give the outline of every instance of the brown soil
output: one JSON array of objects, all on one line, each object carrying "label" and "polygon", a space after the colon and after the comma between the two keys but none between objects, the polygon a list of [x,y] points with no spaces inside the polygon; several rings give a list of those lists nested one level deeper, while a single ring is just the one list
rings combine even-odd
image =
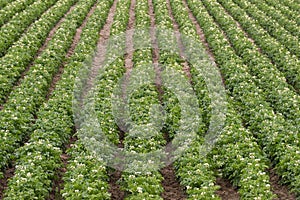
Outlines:
[{"label": "brown soil", "polygon": [[179,183],[179,182],[176,177],[175,172],[173,165],[170,165],[160,170],[161,173],[164,178],[163,182],[162,180],[162,185],[164,189],[164,191],[161,196],[164,200],[180,200],[187,199],[187,195],[185,193],[184,189]]},{"label": "brown soil", "polygon": [[148,0],[149,13],[148,11],[148,13],[150,17],[151,25],[150,33],[152,46],[152,58],[155,71],[156,75],[156,79],[155,81],[156,85],[159,95],[159,100],[162,105],[163,102],[162,97],[164,92],[162,88],[161,71],[159,65],[159,49],[158,44],[156,38],[155,31],[156,27],[155,22],[155,17],[153,5],[152,0]]},{"label": "brown soil", "polygon": [[56,174],[56,178],[53,180],[52,185],[52,191],[51,191],[47,200],[53,200],[62,199],[60,192],[63,188],[64,181],[62,179],[63,175],[66,171],[66,167],[68,162],[69,156],[65,153],[63,153],[60,157],[63,164],[63,166],[57,170]]},{"label": "brown soil", "polygon": [[[163,193],[161,195],[162,198],[166,200],[180,200],[187,199],[187,196],[184,191],[184,187],[180,185],[179,181],[176,177],[174,168],[172,164],[170,165],[165,167],[160,170],[160,172],[165,180],[162,181],[162,185],[164,189]],[[156,73],[156,83],[159,94],[160,101],[162,102],[162,100],[163,90],[161,85],[162,83],[160,73],[161,73],[158,65],[159,61],[159,49],[157,41],[155,35],[155,27],[156,29],[154,10],[152,0],[148,0],[149,9],[149,13],[151,22],[151,28],[152,51],[152,56],[155,69]],[[164,137],[167,142],[169,142],[170,141],[169,134],[165,132]]]},{"label": "brown soil", "polygon": [[[176,39],[178,44],[179,50],[179,55],[183,58],[185,58],[185,48],[181,40],[180,36],[179,25],[176,21],[173,15],[170,3],[170,0],[167,0],[167,5],[169,12],[169,16],[170,16],[173,23],[173,27],[175,32],[176,32]],[[192,80],[192,76],[191,75],[189,66],[187,62],[188,61],[186,61],[182,63],[183,67],[183,70],[186,74],[190,81]]]},{"label": "brown soil", "polygon": [[218,184],[221,188],[216,192],[217,195],[221,197],[221,199],[226,200],[239,200],[240,198],[239,194],[238,193],[237,188],[234,187],[229,181],[229,180],[221,178],[217,178],[217,186]]},{"label": "brown soil", "polygon": [[[126,40],[125,42],[126,46],[126,54],[124,55],[125,63],[126,75],[126,79],[128,79],[130,75],[130,71],[132,70],[133,66],[133,60],[132,62],[134,48],[133,39],[135,19],[135,9],[136,1],[132,0],[131,3],[129,10],[129,20],[127,25]],[[115,170],[109,175],[110,177],[110,182],[109,180],[110,187],[109,191],[111,194],[111,199],[114,200],[122,200],[126,197],[125,191],[121,190],[120,186],[118,183],[123,173],[119,170]],[[125,132],[119,126],[119,139],[118,148],[124,148],[124,143],[123,143],[125,136]],[[126,81],[123,87],[124,92],[126,88]],[[119,167],[122,168],[122,166]]]},{"label": "brown soil", "polygon": [[271,188],[274,194],[278,195],[277,196],[276,200],[296,200],[296,196],[290,192],[289,191],[288,187],[284,185],[279,184],[280,180],[280,177],[276,174],[274,169],[269,169],[270,177]]},{"label": "brown soil", "polygon": [[[71,146],[71,144],[73,144],[76,142],[77,138],[75,137],[71,137],[69,140],[69,142],[66,146],[65,144],[65,149],[64,153],[60,156],[62,163],[63,164],[61,168],[58,169],[56,173],[56,177],[53,181],[52,187],[52,191],[51,191],[47,200],[55,200],[62,199],[61,195],[60,197],[60,192],[63,188],[64,183],[63,179],[62,179],[67,167],[69,156],[70,155],[66,154],[66,150],[70,148]],[[75,126],[73,129],[73,133],[75,133]]]},{"label": "brown soil", "polygon": [[133,30],[135,26],[135,10],[136,0],[132,0],[131,3],[129,13],[129,19],[127,27],[126,38],[126,50],[125,61],[126,75],[127,79],[129,75],[131,70],[132,70],[133,66],[134,65],[132,60],[133,58],[134,47],[133,38],[134,31]]},{"label": "brown soil", "polygon": [[110,187],[109,191],[111,194],[111,200],[123,200],[125,197],[125,192],[120,189],[120,185],[117,182],[121,177],[122,172],[117,170],[116,170],[109,175],[110,177],[110,182],[109,180]]},{"label": "brown soil", "polygon": [[105,25],[104,25],[99,34],[100,36],[97,46],[97,50],[93,60],[92,66],[89,73],[89,78],[87,81],[84,91],[82,95],[84,97],[86,96],[88,91],[93,87],[94,83],[95,80],[101,67],[105,60],[106,51],[107,45],[107,41],[109,38],[110,34],[110,30],[112,25],[115,12],[116,11],[117,1],[115,1],[110,9]]},{"label": "brown soil", "polygon": [[10,178],[14,176],[15,167],[13,166],[11,167],[6,169],[4,173],[4,178],[0,179],[0,199],[3,199],[4,191],[7,187],[8,181]]}]

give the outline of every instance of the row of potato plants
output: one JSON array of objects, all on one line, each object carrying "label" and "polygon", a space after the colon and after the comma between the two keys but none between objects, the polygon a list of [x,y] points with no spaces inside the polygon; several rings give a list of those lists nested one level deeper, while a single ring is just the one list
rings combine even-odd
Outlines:
[{"label": "row of potato plants", "polygon": [[15,0],[0,0],[0,8],[2,9],[3,8],[10,3],[14,1]]},{"label": "row of potato plants", "polygon": [[298,2],[293,0],[287,0],[285,1],[280,1],[280,4],[283,5],[284,5],[288,7],[294,11],[298,13],[299,13],[300,9],[300,6]]},{"label": "row of potato plants", "polygon": [[249,74],[253,76],[254,81],[261,90],[258,92],[263,92],[262,94],[270,104],[276,112],[283,114],[286,119],[290,120],[294,125],[299,127],[300,113],[300,98],[296,92],[289,86],[284,76],[271,62],[267,57],[259,53],[256,46],[249,40],[242,30],[236,27],[236,23],[232,17],[226,14],[226,12],[218,2],[214,0],[205,0],[204,3],[208,11],[223,30],[228,39],[228,44],[231,44],[237,55],[241,57],[245,65],[242,65]]},{"label": "row of potato plants", "polygon": [[[74,53],[68,60],[61,78],[57,84],[55,89],[48,102],[44,103],[37,113],[37,120],[30,138],[23,147],[19,148],[16,153],[18,158],[16,164],[16,168],[14,176],[9,181],[8,188],[5,192],[5,199],[40,199],[47,198],[53,186],[52,180],[56,178],[56,172],[62,165],[61,157],[64,148],[64,144],[68,143],[69,139],[73,133],[72,100],[74,81],[77,73],[84,64],[85,58],[91,55],[97,43],[100,29],[104,26],[109,9],[111,5],[111,1],[106,1],[106,3],[98,3],[93,13],[89,18],[86,25],[83,30],[79,42],[75,48]],[[77,166],[69,170],[74,174],[84,168],[89,176],[105,177],[103,174],[103,167],[94,163],[96,159],[86,154],[82,146],[78,145],[70,153],[73,158],[76,157],[77,161],[71,163]],[[74,13],[69,13],[74,16],[75,13],[84,12],[86,15],[88,10],[83,8],[86,6],[88,8],[95,2],[92,1],[88,2],[86,1],[79,1],[77,6],[74,9]],[[76,192],[66,184],[65,191],[65,199],[77,199],[72,197]],[[93,182],[93,191],[97,187],[102,187],[107,188],[107,183],[99,180]],[[82,184],[68,180],[72,183],[72,187],[76,188]],[[94,168],[89,168],[83,164],[84,161],[91,165],[95,164]],[[103,196],[108,196],[106,191]],[[103,197],[98,195],[97,197]]]},{"label": "row of potato plants", "polygon": [[193,0],[189,0],[189,5],[193,13],[204,32],[208,43],[213,51],[217,62],[225,79],[226,86],[235,100],[234,104],[241,114],[244,123],[248,128],[257,138],[260,145],[262,145],[264,151],[273,162],[278,174],[283,178],[284,182],[289,183],[293,191],[298,192],[300,181],[299,162],[300,158],[299,143],[299,138],[298,134],[294,134],[298,131],[297,128],[283,118],[281,114],[275,114],[269,105],[259,93],[251,77],[245,69],[245,67],[240,67],[244,64],[235,54],[226,40],[222,32],[205,9],[204,5],[200,2]]},{"label": "row of potato plants", "polygon": [[246,12],[230,0],[228,1],[218,1],[227,11],[234,19],[238,21],[241,26],[249,35],[255,42],[264,54],[266,54],[273,62],[276,66],[285,76],[289,84],[291,84],[297,91],[299,94],[300,84],[300,67],[299,69],[300,62],[298,58],[294,55],[292,55],[277,41],[266,32],[262,27],[258,25],[256,21],[249,17]]},{"label": "row of potato plants", "polygon": [[277,21],[276,22],[286,29],[291,34],[298,38],[299,41],[300,37],[300,28],[294,20],[291,20],[288,18],[278,10],[264,2],[259,1],[255,0],[251,0],[252,4],[253,3],[262,11],[267,15],[273,19]]},{"label": "row of potato plants", "polygon": [[57,73],[59,68],[63,63],[66,54],[72,43],[76,30],[82,23],[91,6],[94,4],[94,0],[89,1],[84,3],[78,4],[74,10],[69,14],[59,28],[46,48],[36,60],[18,87],[11,93],[10,97],[0,112],[1,121],[0,124],[0,139],[1,137],[0,146],[0,168],[2,169],[9,163],[14,151],[20,144],[30,133],[32,129],[32,124],[35,120],[35,114],[40,105],[44,102],[52,81],[53,76]]},{"label": "row of potato plants", "polygon": [[300,53],[299,42],[298,37],[294,36],[282,27],[276,20],[271,17],[270,17],[263,11],[259,10],[255,4],[253,2],[245,1],[234,0],[234,2],[247,12],[250,17],[251,17],[259,23],[267,32],[284,46],[293,54],[300,58]]},{"label": "row of potato plants", "polygon": [[2,57],[6,52],[9,47],[19,38],[29,25],[33,23],[36,20],[48,9],[58,0],[54,0],[44,1],[40,0],[35,2],[26,9],[20,13],[16,15],[7,23],[1,27],[0,32],[0,56]]},{"label": "row of potato plants", "polygon": [[[71,156],[66,172],[63,179],[65,183],[64,188],[61,192],[62,196],[67,199],[110,199],[110,195],[108,192],[108,172],[112,169],[108,169],[106,161],[102,161],[90,152],[92,149],[86,149],[83,145],[83,143],[80,138],[68,151]],[[97,112],[97,118],[102,131],[104,134],[113,145],[117,145],[119,142],[119,131],[112,114],[111,96],[119,78],[120,78],[125,71],[125,62],[123,57],[117,57],[120,52],[124,51],[125,45],[125,40],[117,40],[121,43],[114,43],[112,47],[106,47],[107,50],[105,54],[105,63],[108,64],[103,66],[98,76],[95,80],[95,93],[91,95],[95,98],[95,109]],[[119,0],[117,3],[113,19],[113,23],[110,29],[110,37],[118,36],[126,31],[129,17],[130,0]],[[91,127],[87,126],[82,128],[79,132],[90,131]],[[110,63],[109,64],[110,60],[114,62]],[[95,155],[99,157],[101,155]]]},{"label": "row of potato plants", "polygon": [[[235,185],[239,187],[239,192],[242,199],[272,199],[274,196],[270,189],[269,177],[265,172],[269,162],[265,155],[261,150],[254,137],[248,130],[243,127],[241,118],[235,111],[231,98],[227,96],[226,98],[227,103],[226,118],[224,129],[211,153],[209,153],[210,163],[213,167],[222,169],[222,173],[231,180]],[[201,91],[206,90],[203,74],[201,75],[198,70],[201,65],[199,62],[196,53],[198,48],[204,48],[191,21],[188,16],[188,13],[181,1],[171,1],[174,16],[180,25],[180,29],[184,35],[186,35],[198,42],[198,46],[191,41],[187,41],[183,40],[187,54],[193,57],[189,58],[197,64],[190,65],[192,77],[192,81],[195,85],[194,89],[198,95]],[[190,155],[188,154],[187,158],[192,158],[192,155],[195,157],[195,153]],[[209,121],[207,121],[205,126],[209,126]],[[205,59],[209,59],[207,55]],[[184,162],[181,166],[185,166]],[[205,95],[208,95],[208,90]]]},{"label": "row of potato plants", "polygon": [[[202,135],[205,129],[204,123],[200,121],[199,129],[196,137],[187,150],[174,162],[174,166],[176,175],[179,179],[181,185],[185,187],[185,191],[189,199],[220,199],[215,193],[219,187],[215,185],[216,179],[210,165],[208,164],[208,160],[200,153],[199,148],[203,142]],[[164,70],[171,69],[177,71],[188,83],[189,81],[187,76],[184,72],[181,64],[183,60],[179,57],[179,48],[174,34],[173,33],[173,23],[169,13],[167,2],[160,0],[154,0],[153,2],[155,14],[155,22],[158,30],[157,31],[156,36],[159,49],[159,64],[163,66]],[[166,130],[169,134],[169,138],[173,139],[179,135],[179,125],[182,121],[181,119],[182,111],[178,100],[174,94],[165,87],[163,87],[164,92],[163,97],[163,102],[166,109],[167,116],[166,123]],[[209,103],[207,99],[203,99],[203,88],[196,91],[200,106],[197,112],[204,117],[209,111],[204,111],[205,109],[209,110]],[[207,107],[202,107],[205,103]],[[180,82],[176,84],[184,84]],[[202,86],[204,84],[198,84]]]},{"label": "row of potato plants", "polygon": [[1,90],[0,91],[0,104],[2,104],[8,96],[17,80],[20,78],[21,74],[32,61],[34,60],[35,56],[39,49],[43,44],[50,31],[55,25],[64,15],[77,0],[60,0],[52,7],[43,14],[40,19],[30,26],[27,31],[13,46],[9,48],[7,52],[0,60],[0,74],[1,78],[0,83]]},{"label": "row of potato plants", "polygon": [[13,2],[12,3],[7,5],[7,6],[0,10],[0,27],[8,21],[17,13],[23,10],[28,6],[34,2],[34,0],[28,0],[30,1],[22,0],[18,0]]},{"label": "row of potato plants", "polygon": [[277,10],[278,10],[284,15],[292,21],[295,21],[298,26],[300,25],[300,18],[298,16],[298,12],[293,11],[293,10],[288,7],[279,3],[281,2],[278,0],[265,0],[265,1],[268,5],[272,6]]},{"label": "row of potato plants", "polygon": [[[129,106],[130,116],[133,123],[128,131],[126,131],[123,143],[125,151],[140,155],[146,153],[146,154],[158,150],[164,146],[166,142],[161,132],[153,127],[153,116],[151,116],[151,110],[153,105],[160,105],[159,96],[156,86],[153,82],[152,84],[142,85],[129,96],[125,96],[129,99],[124,100],[129,102]],[[148,33],[151,24],[150,20],[148,0],[143,0],[141,1],[136,1],[135,10],[135,31],[133,35],[133,43],[135,51],[133,53],[133,68],[129,74],[129,80],[125,87],[126,94],[131,91],[131,84],[137,84],[139,80],[139,76],[144,77],[150,77],[150,80],[155,80],[155,74],[153,66],[152,54],[151,37],[149,31]],[[151,165],[151,160],[136,160],[131,163],[127,163],[130,170],[129,172],[123,172],[120,181],[121,188],[127,193],[127,197],[124,199],[162,199],[161,194],[163,191],[162,182],[163,178],[159,171],[153,170],[143,166]],[[141,132],[148,135],[147,137],[140,136]],[[135,172],[132,170],[139,166],[139,170]],[[139,127],[143,127],[135,130],[135,127]],[[140,170],[145,168],[145,172]],[[136,130],[138,135],[134,134]]]}]

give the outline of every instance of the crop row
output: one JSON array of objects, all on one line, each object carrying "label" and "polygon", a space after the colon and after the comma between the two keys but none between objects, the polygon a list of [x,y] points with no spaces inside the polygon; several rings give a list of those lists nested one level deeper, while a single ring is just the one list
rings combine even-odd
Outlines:
[{"label": "crop row", "polygon": [[189,5],[202,28],[209,44],[213,51],[217,62],[225,79],[228,90],[235,100],[234,104],[241,114],[243,121],[250,131],[257,137],[259,142],[268,156],[274,163],[278,174],[282,176],[286,182],[290,183],[293,189],[299,188],[299,151],[299,139],[296,133],[297,129],[287,121],[285,121],[282,115],[274,113],[270,106],[259,93],[257,88],[254,83],[251,76],[246,71],[241,60],[237,57],[224,37],[222,32],[205,9],[204,5],[201,2],[190,0]]},{"label": "crop row", "polygon": [[[64,145],[68,142],[73,132],[72,103],[73,87],[76,75],[79,69],[83,67],[86,56],[90,56],[96,45],[99,37],[98,33],[105,23],[111,2],[104,3],[99,3],[93,13],[88,20],[82,32],[80,40],[75,49],[73,54],[68,60],[60,81],[56,84],[56,88],[53,93],[48,102],[41,107],[37,114],[38,119],[36,123],[30,139],[25,145],[17,150],[18,159],[16,165],[16,169],[14,177],[9,181],[8,188],[5,194],[6,199],[22,199],[33,198],[42,199],[47,197],[52,188],[52,181],[56,176],[55,171],[62,166],[61,156]],[[84,16],[95,1],[79,1],[78,4],[70,14],[76,20],[76,13],[81,13],[80,15]],[[74,199],[72,195],[76,194],[73,189],[66,184],[65,193],[70,195],[65,195],[65,199]],[[101,167],[96,165],[94,168],[98,168],[99,172],[85,168],[90,176],[102,174],[97,177],[103,177]],[[76,156],[79,161],[82,155],[83,157],[84,151],[79,154],[75,151],[81,148],[73,148],[71,156]],[[78,164],[75,169],[72,169],[73,174],[84,166],[72,161],[72,164]],[[87,155],[82,158],[91,163],[96,161]],[[94,182],[94,186],[105,185],[100,180]],[[75,182],[73,187],[76,187]]]},{"label": "crop row", "polygon": [[30,63],[34,60],[35,56],[39,49],[43,44],[49,32],[58,21],[68,10],[77,0],[65,0],[63,1],[58,1],[55,5],[42,15],[40,19],[30,26],[26,33],[11,47],[10,47],[5,55],[1,58],[0,63],[0,74],[1,78],[0,83],[1,90],[0,91],[0,104],[2,104],[8,95],[11,91],[18,78],[20,78],[21,74]]},{"label": "crop row", "polygon": [[[132,156],[146,154],[159,150],[166,142],[163,135],[155,124],[155,117],[151,111],[154,107],[160,105],[158,92],[156,86],[153,81],[155,80],[155,73],[152,64],[151,36],[149,32],[150,24],[149,6],[147,0],[138,1],[135,6],[135,31],[133,37],[133,43],[134,47],[133,60],[134,65],[132,70],[129,74],[130,79],[127,84],[125,91],[127,95],[126,98],[130,93],[129,110],[132,121],[128,131],[125,133],[124,144],[124,150],[134,155]],[[152,160],[156,159],[152,157],[141,160],[137,159],[127,165],[131,172],[124,172],[121,177],[120,183],[122,188],[128,193],[127,199],[142,199],[146,198],[157,199],[162,199],[160,195],[163,191],[162,182],[163,178],[159,171],[153,171],[148,167],[152,165]],[[140,84],[140,77],[147,80],[145,85]],[[139,87],[135,92],[134,87]],[[133,171],[137,168],[136,172]]]},{"label": "crop row", "polygon": [[[71,156],[64,178],[65,183],[64,188],[61,192],[62,196],[67,199],[111,199],[107,192],[108,191],[107,178],[108,170],[106,161],[102,161],[98,158],[102,154],[94,155],[91,149],[87,149],[82,140],[85,137],[79,137],[80,139],[67,151]],[[113,143],[113,145],[117,145],[119,141],[118,130],[117,126],[115,125],[111,110],[111,105],[110,98],[117,80],[123,74],[125,70],[123,67],[125,62],[123,57],[116,58],[117,53],[124,51],[125,45],[125,41],[120,40],[120,43],[114,43],[111,47],[109,46],[105,56],[105,63],[109,63],[111,59],[115,61],[108,65],[103,65],[98,76],[95,81],[95,93],[91,94],[95,99],[95,109],[97,112],[97,118],[103,134],[107,137],[109,142]],[[112,26],[110,30],[110,36],[113,37],[120,34],[126,30],[129,18],[129,14],[130,0],[119,0],[117,3]],[[89,125],[78,130],[77,136],[80,136],[81,133],[85,134],[91,131],[91,127]],[[104,140],[98,142],[104,143]],[[100,62],[95,65],[101,64]],[[88,99],[89,95],[85,98]],[[98,134],[94,137],[97,138]]]},{"label": "crop row", "polygon": [[275,67],[267,57],[259,53],[256,47],[247,37],[242,30],[236,27],[236,23],[232,17],[226,13],[226,12],[218,2],[213,0],[209,1],[203,1],[208,11],[223,30],[228,39],[228,46],[231,43],[233,51],[235,51],[237,55],[241,57],[245,65],[242,65],[249,74],[252,75],[255,83],[261,90],[257,90],[261,95],[265,96],[266,101],[268,101],[275,111],[283,114],[286,119],[290,120],[295,126],[299,126],[300,112],[300,99],[296,92],[292,90],[286,81],[283,74]]},{"label": "crop row", "polygon": [[283,27],[291,34],[298,38],[298,41],[300,38],[300,29],[296,22],[293,20],[291,20],[288,18],[278,10],[264,2],[259,1],[255,0],[251,0],[252,4],[253,3],[262,11],[267,15],[270,17]]},{"label": "crop row", "polygon": [[0,0],[0,9],[4,8],[6,5],[16,0]]},{"label": "crop row", "polygon": [[294,36],[283,28],[277,21],[268,16],[262,11],[257,8],[254,4],[247,1],[234,0],[234,2],[242,8],[251,17],[258,22],[260,26],[264,28],[267,32],[286,48],[293,54],[300,58],[300,53],[299,42],[298,38]]},{"label": "crop row", "polygon": [[300,6],[298,2],[293,0],[288,0],[284,1],[280,1],[280,4],[283,5],[287,6],[288,7],[292,10],[296,12],[297,13],[299,13],[300,9]]},{"label": "crop row", "polygon": [[288,82],[299,92],[299,88],[300,88],[299,84],[300,76],[299,60],[296,56],[292,56],[288,51],[273,38],[261,27],[252,19],[246,14],[246,12],[231,1],[219,1],[226,10],[230,13],[233,18],[239,22],[242,27],[249,35],[249,36],[253,38],[257,45],[261,48],[262,52],[266,54],[274,63],[279,70],[283,72]]},{"label": "crop row", "polygon": [[[173,30],[173,23],[170,17],[166,1],[156,0],[153,2],[155,13],[156,26],[158,28],[156,36],[159,49],[159,64],[163,66],[162,78],[166,78],[164,73],[171,75],[170,71],[174,71],[183,78],[171,78],[174,82],[168,83],[163,82],[164,88],[163,86],[164,93],[163,95],[164,105],[168,114],[166,121],[166,129],[169,134],[169,138],[173,140],[173,147],[177,147],[174,143],[178,137],[184,137],[181,135],[185,133],[184,129],[180,128],[180,124],[187,121],[187,119],[182,119],[185,115],[186,110],[182,109],[178,101],[178,97],[171,93],[177,90],[167,90],[171,86],[168,84],[184,87],[182,80],[189,83],[188,79],[182,68],[181,63],[182,61],[179,56],[179,49]],[[196,118],[190,123],[199,124],[200,128],[197,131],[197,136],[193,137],[193,141],[183,153],[174,164],[175,172],[180,181],[180,184],[185,187],[188,199],[220,199],[214,194],[218,187],[214,185],[215,178],[206,158],[201,154],[198,148],[201,146],[203,139],[202,140],[204,129],[203,122],[199,122]],[[202,103],[198,109],[197,107],[198,114],[204,115],[204,111],[202,109],[203,104]],[[195,125],[189,124],[190,128]],[[185,88],[187,91],[189,85]],[[170,78],[166,80],[170,82]],[[199,105],[197,103],[193,106]],[[194,91],[197,93],[200,91]],[[171,153],[176,153],[176,151]]]},{"label": "crop row", "polygon": [[[210,154],[213,158],[212,166],[222,168],[224,175],[232,180],[234,184],[240,188],[239,191],[242,199],[253,199],[257,198],[270,199],[274,196],[270,190],[269,176],[265,172],[268,161],[260,149],[253,136],[242,125],[240,117],[235,111],[230,97],[226,97],[228,102],[226,112],[226,120],[224,125],[224,129],[217,142],[216,146]],[[205,84],[209,85],[209,81],[202,76],[207,76],[212,76],[200,70],[203,65],[203,61],[196,57],[202,54],[198,50],[204,48],[191,21],[188,16],[188,13],[181,1],[171,1],[172,8],[174,11],[174,16],[178,22],[182,33],[193,40],[183,40],[187,55],[191,56],[189,59],[193,60],[193,65],[190,65],[193,83],[195,84],[194,90],[199,96],[203,90],[207,90],[207,88],[203,86],[203,80],[205,80]],[[187,158],[191,158],[195,157],[195,152],[187,155]],[[206,126],[209,126],[210,121],[206,121]],[[205,54],[203,59],[209,59]],[[197,44],[193,42],[197,40]],[[201,158],[197,158],[194,160],[198,160]],[[185,163],[181,165],[185,167]],[[203,170],[204,166],[200,168]],[[215,66],[207,67],[210,68]]]},{"label": "crop row", "polygon": [[274,7],[275,9],[280,10],[281,13],[291,20],[295,21],[298,26],[300,25],[300,18],[298,16],[299,14],[288,7],[279,3],[281,2],[278,0],[265,0],[266,3]]},{"label": "crop row", "polygon": [[30,69],[20,84],[11,94],[9,99],[0,112],[1,121],[0,124],[0,139],[1,137],[0,146],[0,168],[3,169],[8,163],[16,147],[18,147],[25,137],[29,135],[32,130],[32,124],[35,120],[35,114],[37,110],[44,101],[53,78],[64,61],[66,53],[71,45],[77,29],[83,21],[85,16],[88,12],[90,7],[93,5],[93,1],[90,2],[82,3],[67,16],[65,21],[60,26],[56,33],[46,48],[38,58],[34,61],[34,65]]},{"label": "crop row", "polygon": [[[5,54],[7,50],[21,35],[30,24],[39,18],[42,14],[44,12],[52,6],[57,0],[42,1],[40,0],[41,1],[37,1],[31,5],[26,9],[19,14],[14,16],[9,22],[1,27],[0,32],[0,55],[1,57]],[[19,22],[21,21],[22,23]]]},{"label": "crop row", "polygon": [[34,2],[34,0],[28,0],[30,1],[22,0],[18,0],[13,2],[12,3],[7,5],[7,6],[0,10],[0,27],[4,24],[12,17],[17,13],[23,10],[28,6]]}]

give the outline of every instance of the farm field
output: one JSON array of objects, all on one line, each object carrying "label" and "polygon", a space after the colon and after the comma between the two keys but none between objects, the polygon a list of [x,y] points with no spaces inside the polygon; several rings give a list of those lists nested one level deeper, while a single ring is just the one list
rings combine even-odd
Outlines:
[{"label": "farm field", "polygon": [[256,200],[278,199],[291,200],[300,199],[300,0],[93,0],[0,0],[0,199],[8,200],[33,199],[64,199],[68,200],[93,199],[137,200],[146,199],[177,200],[186,199],[204,200],[217,199],[233,200],[237,199]]}]

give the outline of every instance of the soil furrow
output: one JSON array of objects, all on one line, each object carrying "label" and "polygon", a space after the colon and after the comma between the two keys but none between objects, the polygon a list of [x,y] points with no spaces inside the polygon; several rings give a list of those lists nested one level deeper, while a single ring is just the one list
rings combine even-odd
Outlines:
[{"label": "soil furrow", "polygon": [[118,170],[114,170],[110,175],[109,173],[110,181],[109,180],[110,187],[109,191],[111,194],[111,200],[123,200],[125,197],[125,192],[121,190],[119,184],[117,183],[120,179],[122,174],[122,172]]},{"label": "soil furrow", "polygon": [[269,169],[270,176],[270,180],[272,191],[272,192],[278,196],[273,200],[296,200],[296,198],[295,194],[291,193],[290,192],[287,186],[279,184],[280,182],[280,178],[276,173],[275,169],[271,168],[272,169]]},{"label": "soil furrow", "polygon": [[152,47],[152,58],[155,71],[156,75],[156,79],[155,82],[159,95],[159,99],[161,104],[163,104],[163,100],[162,99],[163,93],[161,75],[160,77],[161,70],[159,66],[159,49],[155,34],[156,34],[156,30],[155,19],[154,10],[152,2],[152,0],[148,0],[149,11],[150,21],[151,23],[150,32]]},{"label": "soil furrow", "polygon": [[184,191],[184,187],[180,185],[175,174],[174,166],[172,164],[170,165],[165,167],[160,170],[161,173],[164,178],[164,179],[162,182],[163,188],[164,186],[164,191],[162,194],[162,198],[165,200],[180,200],[187,199],[187,196]]},{"label": "soil furrow", "polygon": [[[162,185],[164,189],[163,193],[161,195],[162,198],[166,200],[179,200],[186,199],[187,195],[185,194],[184,187],[181,186],[175,174],[175,170],[173,164],[171,164],[161,169],[160,172],[165,180],[162,181]],[[162,88],[162,84],[161,75],[160,69],[158,65],[159,59],[159,48],[155,35],[155,30],[156,26],[155,24],[154,9],[153,5],[152,0],[148,0],[149,8],[149,13],[151,21],[151,35],[153,51],[153,61],[155,69],[157,76],[157,86],[159,93],[159,97],[162,104],[162,96],[164,92]],[[187,63],[188,62],[184,62],[183,65],[183,69],[186,73],[188,77],[191,77]],[[170,139],[168,132],[163,135],[167,142],[171,142]],[[173,24],[174,28],[175,26],[175,21],[170,11],[170,7],[168,7],[169,11],[169,16],[170,14]],[[180,34],[176,34],[177,42],[180,42],[179,41]],[[179,47],[179,48],[183,48],[182,44],[178,43]],[[183,51],[180,51],[181,55],[179,56],[183,56]],[[173,29],[178,33],[178,29]],[[167,151],[172,151],[169,149],[167,149]],[[177,27],[178,28],[178,24]]]},{"label": "soil furrow", "polygon": [[196,29],[196,31],[200,39],[206,50],[206,51],[208,54],[211,60],[215,62],[214,54],[213,54],[211,49],[210,48],[205,36],[201,28],[196,19],[189,8],[187,4],[186,0],[183,0],[183,2],[189,14],[189,17],[192,22],[194,25]]},{"label": "soil furrow", "polygon": [[[132,70],[134,63],[133,65],[133,60],[134,46],[133,39],[135,23],[135,10],[136,0],[131,0],[131,3],[129,11],[129,19],[127,27],[126,38],[126,53],[124,56],[125,62],[125,66],[124,66],[126,70],[125,75],[126,79],[125,84],[123,90],[124,92],[126,89],[126,84],[129,78],[131,70]],[[125,191],[121,190],[120,186],[118,183],[122,175],[122,172],[116,169],[110,174],[110,191],[112,196],[111,197],[112,200],[123,200],[125,197]],[[120,148],[124,148],[124,143],[123,143],[125,136],[125,132],[119,128],[119,142],[118,147]]]},{"label": "soil furrow", "polygon": [[135,23],[135,11],[136,0],[132,0],[131,2],[129,14],[129,19],[127,28],[126,39],[126,50],[125,61],[126,75],[127,79],[129,75],[131,70],[132,70],[134,64],[133,63],[132,58],[133,60],[134,47],[133,38]]},{"label": "soil furrow", "polygon": [[15,167],[14,163],[11,163],[12,166],[8,168],[4,171],[4,178],[0,179],[0,199],[3,199],[4,191],[7,187],[8,181],[10,178],[14,176]]},{"label": "soil furrow", "polygon": [[237,188],[236,188],[231,184],[229,180],[222,178],[217,178],[217,184],[221,187],[216,193],[217,195],[221,197],[221,199],[226,200],[239,200],[240,198]]},{"label": "soil furrow", "polygon": [[[221,187],[219,191],[216,193],[223,199],[233,199],[231,200],[239,199],[239,195],[236,189],[232,186],[230,182],[220,178],[218,179],[217,180],[217,184]],[[204,45],[209,56],[212,61],[215,61],[214,55],[211,51],[203,33],[200,26],[199,25],[189,9],[188,8],[186,1],[183,1],[186,8],[188,10],[189,16],[196,29],[196,31],[201,41]],[[170,4],[170,0],[167,0],[168,4],[167,4],[169,11],[169,15],[170,15],[173,22],[174,30],[179,33],[179,26],[173,16]],[[179,52],[181,57],[184,57],[184,50],[185,52],[184,46],[181,40],[179,35],[176,35],[177,41],[179,45]],[[185,62],[184,65],[183,69],[191,81],[191,79],[190,69],[187,62]]]},{"label": "soil furrow", "polygon": [[[53,181],[52,188],[52,190],[49,195],[49,199],[48,197],[47,200],[52,200],[61,199],[60,193],[63,188],[64,183],[63,179],[62,179],[65,172],[68,164],[68,160],[70,157],[66,152],[65,150],[64,153],[60,155],[61,160],[63,165],[62,166],[62,167],[58,169],[56,173],[56,177]],[[68,144],[65,147],[65,149],[69,149],[72,143],[73,145],[77,139],[76,137],[71,137]],[[75,133],[75,128],[74,126],[73,133]]]}]

